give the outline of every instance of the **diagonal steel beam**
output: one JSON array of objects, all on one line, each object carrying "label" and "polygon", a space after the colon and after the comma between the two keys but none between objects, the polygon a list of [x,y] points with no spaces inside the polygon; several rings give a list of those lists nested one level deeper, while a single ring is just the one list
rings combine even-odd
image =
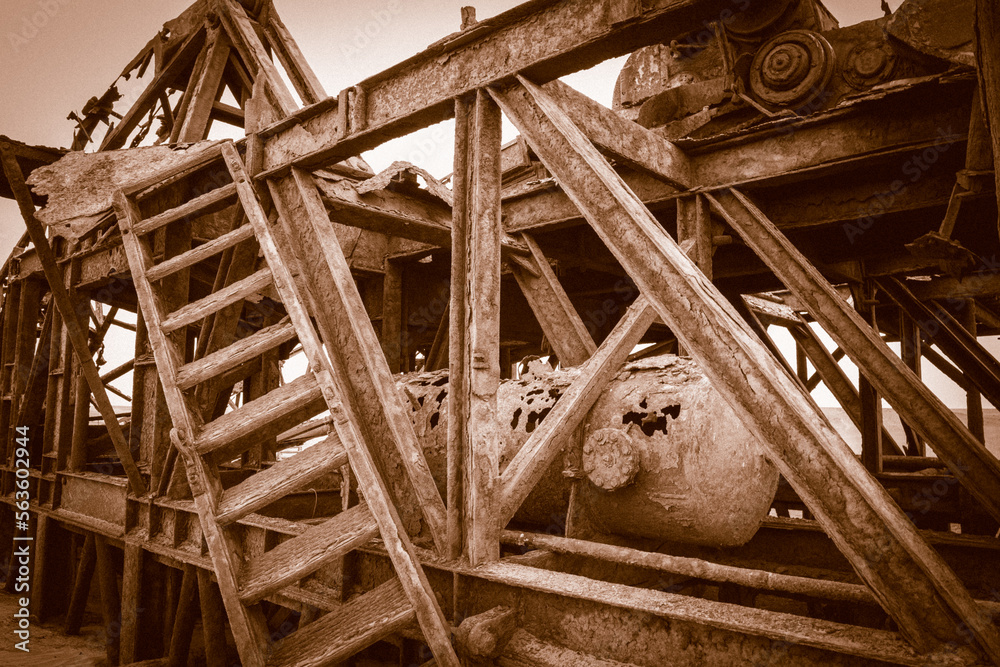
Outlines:
[{"label": "diagonal steel beam", "polygon": [[995,406],[1000,406],[1000,362],[978,343],[978,339],[956,322],[947,311],[931,309],[916,297],[903,282],[891,277],[875,281],[877,285],[898,305],[911,316],[916,324],[934,344],[938,345],[965,373],[974,386]]},{"label": "diagonal steel beam", "polygon": [[[510,79],[519,72],[527,72],[538,81],[549,81],[649,45],[706,29],[704,21],[741,11],[742,3],[723,0],[535,0],[478,23],[471,29],[446,37],[420,53],[355,85],[354,96],[323,100],[276,124],[265,132],[266,170],[295,166],[313,168],[344,159],[392,139],[452,117],[454,99],[486,86]],[[350,99],[350,109],[339,108]]]},{"label": "diagonal steel beam", "polygon": [[863,468],[844,441],[828,423],[805,391],[785,372],[730,305],[672,239],[563,110],[538,86],[519,77],[520,85],[505,90],[491,89],[504,111],[559,182],[659,314],[695,358],[721,395],[758,440],[883,606],[897,622],[903,634],[920,650],[972,643],[995,660],[1000,660],[1000,637],[990,620],[980,612],[960,581],[920,535],[887,493]]},{"label": "diagonal steel beam", "polygon": [[[530,250],[532,264],[523,266],[511,261],[513,274],[551,346],[563,366],[567,367],[579,365],[587,361],[596,350],[597,346],[583,321],[573,305],[541,249],[530,235],[524,233],[521,237]],[[527,266],[535,269],[535,274],[528,270]]]},{"label": "diagonal steel beam", "polygon": [[743,195],[734,189],[706,195],[717,210],[786,286],[846,353],[882,396],[893,406],[903,419],[928,440],[959,481],[980,501],[991,515],[1000,520],[1000,463],[941,400],[888,347],[878,335],[846,301],[838,295],[832,286],[772,222]]}]

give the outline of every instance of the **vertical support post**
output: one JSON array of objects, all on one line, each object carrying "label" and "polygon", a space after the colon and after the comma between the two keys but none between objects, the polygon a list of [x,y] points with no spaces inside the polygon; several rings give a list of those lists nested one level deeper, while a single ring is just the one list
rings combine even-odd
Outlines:
[{"label": "vertical support post", "polygon": [[[119,665],[122,632],[123,628],[120,622],[121,604],[119,597],[117,578],[111,560],[110,549],[104,536],[95,534],[95,553],[99,579],[102,613],[105,630],[106,652],[107,659],[110,665]],[[128,589],[123,586],[126,601],[129,593]],[[131,658],[125,662],[134,662]]]},{"label": "vertical support post", "polygon": [[87,533],[80,552],[80,557],[74,581],[69,608],[65,623],[64,630],[67,635],[75,635],[79,634],[96,564],[95,538],[93,533]]},{"label": "vertical support post", "polygon": [[120,654],[122,662],[126,664],[137,661],[138,627],[142,586],[143,554],[141,545],[126,542],[124,546],[124,558],[121,609],[121,623]]},{"label": "vertical support post", "polygon": [[714,248],[712,226],[709,205],[703,195],[695,195],[681,198],[677,200],[677,233],[678,243],[685,252],[705,275],[710,281],[713,277],[713,262]]},{"label": "vertical support post", "polygon": [[455,99],[456,122],[453,178],[454,200],[452,220],[451,278],[449,311],[448,318],[457,324],[449,328],[449,416],[446,451],[446,503],[448,554],[453,559],[461,555],[464,538],[462,528],[462,488],[463,450],[467,418],[466,406],[464,398],[467,394],[465,349],[466,341],[467,250],[469,189],[468,174],[469,145],[472,105],[467,98]]},{"label": "vertical support post", "polygon": [[401,372],[402,301],[402,266],[400,262],[386,259],[384,266],[381,333],[381,345],[390,369],[393,374]]},{"label": "vertical support post", "polygon": [[[713,277],[713,258],[714,250],[710,208],[706,199],[701,194],[687,197],[683,197],[677,200],[677,242],[680,247],[705,275],[710,282]],[[677,353],[680,357],[688,355],[679,341]]]},{"label": "vertical support post", "polygon": [[994,0],[976,0],[975,34],[976,38],[976,57],[978,68],[980,97],[982,101],[987,130],[991,139],[998,203],[1000,203],[1000,8]]},{"label": "vertical support post", "polygon": [[[982,442],[985,442],[985,432],[983,406],[981,393],[970,383],[967,393],[967,412],[968,426],[973,435]],[[961,324],[973,337],[977,337],[976,304],[974,299],[967,299],[958,319]]]},{"label": "vertical support post", "polygon": [[53,527],[51,519],[45,515],[39,515],[36,519],[36,525],[33,564],[31,598],[31,614],[41,622],[45,621],[47,611],[45,601],[47,590],[50,586],[47,575],[46,561],[48,554],[50,531]]},{"label": "vertical support post", "polygon": [[76,377],[74,385],[74,404],[73,429],[68,467],[70,471],[77,472],[84,470],[87,458],[87,447],[90,413],[90,390],[86,378],[81,371]]},{"label": "vertical support post", "polygon": [[212,580],[212,572],[198,568],[197,574],[198,594],[200,605],[207,667],[225,667],[227,663],[227,655],[225,633],[225,611],[219,588]]},{"label": "vertical support post", "polygon": [[68,416],[71,412],[70,406],[73,356],[71,350],[67,331],[63,325],[63,321],[58,309],[53,309],[51,348],[49,360],[49,384],[46,397],[46,411],[44,423],[44,438],[43,452],[54,456],[56,470],[61,470],[65,467],[69,452],[64,435],[72,424]]},{"label": "vertical support post", "polygon": [[188,664],[188,657],[194,626],[199,614],[198,588],[199,586],[198,569],[188,563],[184,569],[169,645],[168,662],[168,667],[183,667]]},{"label": "vertical support post", "polygon": [[158,491],[163,470],[164,463],[155,461],[153,454],[152,432],[144,426],[155,413],[149,408],[154,406],[159,381],[155,376],[155,370],[145,320],[140,307],[136,315],[136,332],[134,350],[134,359],[132,393],[132,406],[129,435],[130,448],[138,450],[140,462],[149,462],[151,473],[150,485],[155,495],[159,495]]},{"label": "vertical support post", "polygon": [[805,351],[802,346],[797,343],[796,346],[796,374],[800,380],[805,384],[807,384],[809,380],[808,363],[808,358]]},{"label": "vertical support post", "polygon": [[[859,372],[859,392],[861,403],[861,417],[862,463],[871,474],[882,473],[882,446],[883,417],[880,397],[876,389],[863,372]],[[855,292],[856,308],[877,333],[877,319],[873,305],[874,299],[873,289],[869,282]]]},{"label": "vertical support post", "polygon": [[457,129],[466,134],[456,140],[456,148],[465,147],[464,165],[465,177],[456,198],[457,218],[462,231],[453,230],[453,239],[464,236],[452,254],[464,254],[465,258],[453,259],[452,292],[455,299],[461,295],[463,307],[452,322],[451,330],[466,329],[461,345],[450,346],[451,355],[462,354],[459,364],[467,374],[466,382],[452,390],[463,401],[466,423],[464,432],[451,433],[463,440],[464,482],[465,547],[471,563],[475,565],[499,559],[499,521],[497,513],[495,488],[499,474],[499,445],[496,410],[496,399],[500,378],[500,337],[499,333],[501,220],[500,215],[501,168],[500,164],[501,110],[485,91],[479,90],[472,101],[459,110],[467,116]]},{"label": "vertical support post", "polygon": [[[908,314],[900,307],[900,324],[899,328],[900,338],[901,357],[904,363],[909,368],[920,378],[921,374],[922,340],[920,329]],[[914,429],[904,422],[904,430],[906,437],[906,454],[913,456],[923,456],[925,452],[924,441]]]}]

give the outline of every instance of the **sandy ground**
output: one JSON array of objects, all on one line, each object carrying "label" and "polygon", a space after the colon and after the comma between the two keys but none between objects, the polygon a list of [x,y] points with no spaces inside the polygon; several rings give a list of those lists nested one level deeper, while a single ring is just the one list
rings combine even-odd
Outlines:
[{"label": "sandy ground", "polygon": [[88,611],[84,618],[84,625],[79,636],[67,636],[62,633],[61,618],[48,623],[40,624],[33,621],[30,628],[29,654],[14,648],[20,640],[14,633],[16,622],[13,615],[18,609],[18,596],[0,592],[0,665],[7,667],[75,667],[103,666],[108,664],[105,658],[104,629],[98,616]]}]

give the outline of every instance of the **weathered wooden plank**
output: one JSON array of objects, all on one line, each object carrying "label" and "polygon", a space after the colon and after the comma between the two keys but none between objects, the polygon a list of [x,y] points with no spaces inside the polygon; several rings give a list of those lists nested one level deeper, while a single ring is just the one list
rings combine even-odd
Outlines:
[{"label": "weathered wooden plank", "polygon": [[[141,200],[159,193],[218,159],[221,153],[221,142],[216,142],[200,150],[195,151],[194,154],[166,169],[157,173],[130,183],[120,188],[127,197],[135,197]],[[189,152],[194,149],[188,148]]]},{"label": "weathered wooden plank", "polygon": [[[315,378],[311,373],[302,376],[234,410],[207,424],[197,432],[194,444],[199,453],[208,454],[232,442],[253,434],[261,434],[267,426],[279,422],[290,415],[295,415],[293,422],[297,423],[321,411],[318,402],[321,397],[321,391]],[[290,425],[283,424],[272,429],[286,430]],[[313,413],[309,415],[301,416],[303,409]]]},{"label": "weathered wooden plank", "polygon": [[[948,319],[958,326],[962,334],[969,334],[964,337],[971,348],[978,354],[986,352],[978,343],[977,330],[977,314],[978,308],[975,300],[967,300],[964,305],[965,306],[959,314],[961,322],[947,313]],[[986,442],[984,417],[981,392],[975,389],[969,389],[967,393],[967,422],[970,431],[981,442]],[[987,358],[982,359],[982,363],[987,364],[997,361],[987,352]],[[981,373],[984,369],[980,367],[976,370]]]},{"label": "weathered wooden plank", "polygon": [[296,334],[293,326],[287,318],[276,324],[262,329],[236,342],[229,346],[198,359],[179,368],[176,381],[179,388],[185,390],[249,361],[257,357],[263,353],[295,338]]},{"label": "weathered wooden plank", "polygon": [[[695,174],[693,181],[704,188],[732,185],[776,185],[792,176],[821,176],[850,169],[860,169],[875,154],[902,164],[908,156],[927,148],[953,145],[965,141],[968,107],[964,104],[928,108],[926,104],[911,104],[909,100],[891,99],[839,112],[832,118],[827,113],[797,120],[794,132],[748,131],[743,140],[729,144],[723,143],[711,151],[690,156]],[[578,209],[564,193],[544,183],[531,193],[504,202],[505,226],[509,233],[583,222]],[[856,225],[859,202],[853,199],[841,205],[827,200],[823,206],[808,207],[800,204],[774,208],[774,221],[782,226],[806,227],[849,222],[844,231],[854,237],[865,230]],[[890,213],[943,204],[948,193],[939,200],[929,199],[927,193],[935,189],[950,192],[954,182],[953,175],[945,174],[935,188],[936,176],[934,171],[927,173],[921,183],[927,187],[908,189],[883,206],[874,195],[861,201],[862,209]],[[665,206],[681,195],[676,189],[660,180],[628,168],[618,168],[622,178],[649,206]],[[877,187],[885,190],[890,185],[887,181]],[[975,281],[979,276],[969,276],[964,280]],[[925,93],[924,99],[933,99],[933,95]]]},{"label": "weathered wooden plank", "polygon": [[273,279],[270,270],[265,267],[245,279],[236,282],[202,299],[192,302],[173,312],[161,322],[162,331],[169,333],[196,322],[229,306],[260,292],[272,283]]},{"label": "weathered wooden plank", "polygon": [[295,665],[299,667],[317,667],[339,663],[374,643],[400,630],[413,619],[414,611],[398,581],[393,579],[328,613],[276,644],[267,665]]},{"label": "weathered wooden plank", "polygon": [[819,412],[802,387],[782,369],[731,306],[681,250],[566,115],[535,85],[521,78],[521,87],[494,92],[505,112],[578,206],[660,315],[702,367],[716,389],[762,445],[884,607],[895,618],[905,635],[922,651],[964,639],[958,629],[964,622],[980,648],[990,655],[1000,656],[1000,642],[956,576],[921,537],[880,485],[867,474],[848,447]]},{"label": "weathered wooden plank", "polygon": [[131,491],[139,496],[146,494],[145,483],[135,463],[103,384],[89,347],[88,327],[80,321],[73,302],[65,286],[62,271],[57,264],[43,227],[35,216],[35,206],[18,163],[6,142],[0,145],[0,156],[4,172],[17,200],[19,208],[40,261],[51,291],[53,300],[59,310],[89,387],[110,435],[116,452],[128,478]]},{"label": "weathered wooden plank", "polygon": [[612,331],[585,364],[579,377],[563,393],[559,400],[514,457],[501,475],[499,523],[501,527],[507,524],[547,470],[566,445],[568,440],[583,421],[609,380],[618,372],[632,350],[639,342],[656,318],[656,313],[645,297],[640,296],[630,307]]},{"label": "weathered wooden plank", "polygon": [[[900,309],[899,316],[899,326],[900,356],[906,366],[912,370],[918,377],[922,377],[922,352],[923,344],[922,335],[919,328],[904,311]],[[906,445],[906,454],[913,456],[926,456],[924,440],[908,424],[903,423]],[[883,433],[883,441],[885,437]]]},{"label": "weathered wooden plank", "polygon": [[285,541],[260,556],[255,557],[244,565],[239,575],[241,587],[241,600],[246,604],[251,604],[280,589],[314,572],[331,560],[365,544],[378,535],[378,526],[365,504],[359,504],[320,524],[310,527],[300,535]]},{"label": "weathered wooden plank", "polygon": [[594,542],[537,533],[526,533],[519,531],[504,531],[502,538],[505,544],[517,545],[559,553],[583,556],[605,562],[646,568],[692,578],[721,583],[727,583],[763,591],[773,591],[795,595],[804,595],[821,599],[837,600],[865,604],[876,604],[875,600],[868,588],[862,585],[766,571],[715,563],[697,558],[677,556]]},{"label": "weathered wooden plank", "polygon": [[248,226],[242,225],[225,234],[200,245],[185,253],[150,267],[147,271],[147,279],[154,282],[179,271],[197,264],[252,237],[254,231]]},{"label": "weathered wooden plank", "polygon": [[231,523],[336,469],[347,464],[347,453],[334,433],[326,438],[295,455],[253,475],[239,484],[224,491],[217,510],[217,518],[220,524]]},{"label": "weathered wooden plank", "polygon": [[[32,430],[37,428],[41,431],[48,385],[50,360],[53,336],[53,321],[56,309],[48,308],[43,319],[40,334],[37,339],[31,334],[24,336],[26,348],[21,356],[31,355],[29,364],[25,358],[21,360],[22,368],[27,371],[21,396],[13,426],[26,426]],[[37,301],[33,300],[34,313],[30,313],[23,321],[30,322],[29,331],[35,326],[41,297],[41,285],[36,285],[35,292]],[[35,437],[32,441],[32,460],[40,460],[44,439]]]},{"label": "weathered wooden plank", "polygon": [[973,436],[952,411],[948,409],[836,292],[829,283],[767,218],[741,194],[734,190],[707,195],[715,208],[804,305],[904,420],[935,445],[935,450],[956,476],[995,518],[1000,518],[1000,462]]},{"label": "weathered wooden plank", "polygon": [[88,456],[87,447],[89,435],[90,407],[90,394],[88,382],[84,374],[81,372],[75,377],[73,399],[73,415],[72,434],[67,465],[70,471],[78,472],[84,470]]},{"label": "weathered wooden plank", "polygon": [[221,210],[231,204],[235,199],[235,186],[230,183],[214,189],[204,194],[189,200],[177,207],[145,219],[135,225],[131,232],[141,235],[147,234],[169,224],[185,219],[189,220]]},{"label": "weathered wooden plank", "polygon": [[546,257],[532,237],[525,233],[522,238],[531,253],[531,263],[536,272],[535,276],[519,264],[511,264],[514,275],[553,350],[564,367],[576,366],[585,362],[597,348],[593,339],[555,274]]},{"label": "weathered wooden plank", "polygon": [[709,280],[713,279],[713,257],[714,253],[712,224],[708,205],[703,196],[696,195],[691,197],[685,197],[677,200],[677,241],[680,246],[688,254]]},{"label": "weathered wooden plank", "polygon": [[[361,198],[349,199],[328,192],[322,199],[332,213],[332,219],[338,223],[423,243],[446,247],[450,244],[451,228],[427,214],[429,207],[425,204],[419,207],[419,211],[394,210],[369,204]],[[391,201],[406,200],[403,196],[382,195]]]},{"label": "weathered wooden plank", "polygon": [[237,107],[217,101],[213,104],[212,109],[211,116],[213,120],[217,120],[238,127],[244,127],[245,123],[246,114],[241,108]]}]

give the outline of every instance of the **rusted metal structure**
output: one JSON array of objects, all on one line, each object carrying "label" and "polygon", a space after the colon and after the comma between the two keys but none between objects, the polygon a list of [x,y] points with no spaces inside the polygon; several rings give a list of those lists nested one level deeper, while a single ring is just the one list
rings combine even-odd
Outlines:
[{"label": "rusted metal structure", "polygon": [[[891,16],[841,29],[818,0],[535,0],[484,22],[463,9],[462,28],[405,62],[333,95],[327,95],[269,0],[200,0],[158,34],[124,71],[151,80],[129,109],[116,109],[117,87],[87,103],[70,153],[3,141],[1,194],[18,200],[28,232],[4,267],[1,352],[4,531],[27,506],[35,548],[32,612],[78,630],[95,572],[112,664],[390,665],[1000,664],[1000,463],[985,445],[983,400],[1000,408],[1000,365],[978,338],[1000,333],[996,160],[1000,160],[1000,18],[993,2],[908,0]],[[375,175],[357,154],[450,117],[455,119],[455,168],[448,185],[406,162]],[[610,110],[568,87],[559,77],[630,52]],[[968,394],[965,423],[919,378],[922,359],[939,368]],[[822,382],[862,434],[857,455],[809,395]],[[101,348],[111,337],[135,343],[132,361],[102,373]],[[213,121],[244,129],[241,141],[206,141]],[[797,355],[790,364],[769,335],[777,326],[791,332]],[[883,398],[899,413],[905,437],[894,439],[882,423]],[[857,387],[838,363],[845,355],[861,369]],[[521,134],[501,146],[503,115]],[[117,414],[108,392],[125,394],[129,410]],[[131,395],[109,385],[131,372]]]}]

